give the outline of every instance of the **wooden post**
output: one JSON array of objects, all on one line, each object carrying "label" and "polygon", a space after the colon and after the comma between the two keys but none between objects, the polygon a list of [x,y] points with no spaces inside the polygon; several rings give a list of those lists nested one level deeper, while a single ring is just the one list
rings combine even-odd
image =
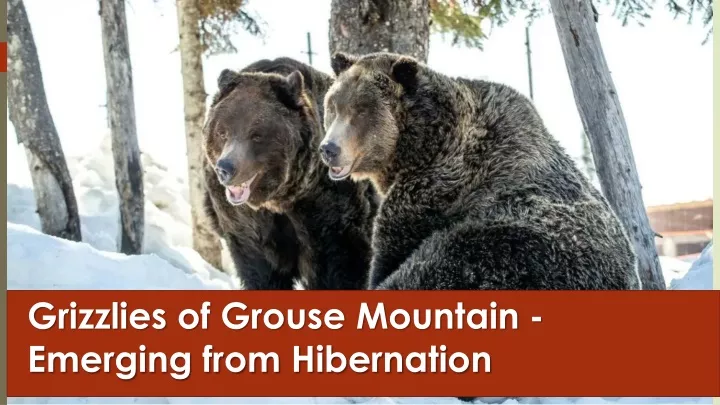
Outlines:
[{"label": "wooden post", "polygon": [[312,65],[312,54],[313,56],[311,41],[311,36],[310,32],[307,32],[307,52],[308,56],[309,64]]},{"label": "wooden post", "polygon": [[529,95],[531,100],[534,100],[534,95],[533,82],[532,73],[531,54],[529,28],[530,27],[526,26],[525,30],[526,42],[525,41],[526,48],[526,53],[528,70],[529,90]]},{"label": "wooden post", "polygon": [[305,53],[308,55],[308,59],[309,65],[313,66],[312,65],[312,56],[317,53],[312,52],[311,36],[310,32],[307,32],[306,36],[307,40],[307,51],[301,51],[301,53]]}]

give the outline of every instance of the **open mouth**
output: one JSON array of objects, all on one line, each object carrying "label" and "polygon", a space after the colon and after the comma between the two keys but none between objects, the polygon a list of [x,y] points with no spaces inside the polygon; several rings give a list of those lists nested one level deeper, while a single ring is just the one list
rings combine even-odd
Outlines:
[{"label": "open mouth", "polygon": [[339,167],[330,167],[329,169],[329,173],[330,177],[334,180],[340,180],[344,179],[349,176],[352,168],[352,164],[347,166]]},{"label": "open mouth", "polygon": [[257,172],[252,178],[238,186],[226,186],[226,197],[229,202],[233,205],[241,205],[247,202],[250,196],[251,192],[250,187],[257,175]]}]

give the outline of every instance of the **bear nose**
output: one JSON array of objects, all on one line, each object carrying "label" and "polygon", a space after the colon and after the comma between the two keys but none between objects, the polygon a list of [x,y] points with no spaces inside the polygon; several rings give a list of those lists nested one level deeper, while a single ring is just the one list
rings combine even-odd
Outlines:
[{"label": "bear nose", "polygon": [[219,179],[222,183],[226,183],[232,179],[235,174],[235,167],[230,159],[225,158],[221,159],[217,162],[215,170],[218,175]]},{"label": "bear nose", "polygon": [[320,146],[321,152],[323,159],[327,162],[329,162],[336,158],[340,155],[341,150],[339,146],[333,142],[328,142]]}]

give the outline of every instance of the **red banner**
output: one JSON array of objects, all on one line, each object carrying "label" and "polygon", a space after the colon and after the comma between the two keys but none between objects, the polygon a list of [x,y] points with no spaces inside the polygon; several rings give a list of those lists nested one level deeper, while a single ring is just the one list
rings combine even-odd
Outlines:
[{"label": "red banner", "polygon": [[348,292],[150,291],[8,291],[8,396],[537,396],[720,396],[720,291],[570,292],[410,292],[356,291]]}]

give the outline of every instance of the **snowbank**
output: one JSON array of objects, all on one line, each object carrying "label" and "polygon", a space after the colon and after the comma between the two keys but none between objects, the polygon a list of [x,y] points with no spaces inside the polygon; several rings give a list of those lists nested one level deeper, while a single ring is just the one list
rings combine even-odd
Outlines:
[{"label": "snowbank", "polygon": [[[188,189],[185,177],[175,175],[149,155],[144,153],[141,157],[144,172],[145,220],[144,253],[155,254],[175,266],[189,272],[209,273],[216,270],[192,249],[190,221],[190,206],[188,200]],[[67,159],[80,214],[83,241],[101,251],[118,252],[119,215],[110,137],[108,133],[99,145],[82,156],[71,156]],[[40,223],[31,184],[27,181],[27,177],[18,172],[27,172],[26,162],[23,153],[16,155],[18,166],[9,171],[7,190],[7,221],[28,226],[40,230]],[[228,254],[224,252],[223,268],[233,275],[232,264]]]},{"label": "snowbank", "polygon": [[129,289],[133,290],[156,289],[230,289],[237,288],[230,276],[214,269],[206,272],[188,272],[173,265],[153,254],[129,256],[118,253],[100,251],[86,243],[73,242],[43,234],[25,225],[20,225],[7,222],[7,235],[8,289],[100,289]]},{"label": "snowbank", "polygon": [[671,283],[675,280],[683,278],[690,268],[692,264],[692,261],[682,260],[674,257],[660,256],[659,259],[666,285],[666,288],[670,288]]},{"label": "snowbank", "polygon": [[711,241],[705,248],[699,257],[691,265],[689,269],[683,277],[672,281],[670,284],[670,289],[677,290],[709,290],[713,289],[713,257],[712,250],[713,244]]}]

